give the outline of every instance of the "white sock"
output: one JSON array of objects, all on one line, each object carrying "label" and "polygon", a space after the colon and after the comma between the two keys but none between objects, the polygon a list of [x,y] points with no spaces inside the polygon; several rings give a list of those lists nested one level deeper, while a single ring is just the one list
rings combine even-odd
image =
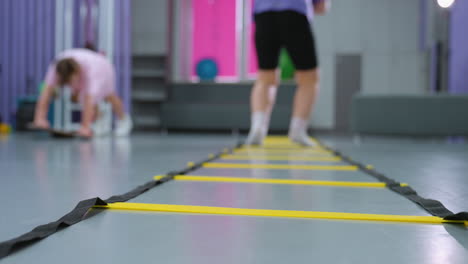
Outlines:
[{"label": "white sock", "polygon": [[272,105],[268,107],[268,111],[266,112],[263,127],[263,132],[265,138],[268,135],[270,123],[271,116],[273,111],[273,107],[275,103],[276,98],[277,88],[276,86],[271,86],[268,91],[269,104],[271,104]]},{"label": "white sock", "polygon": [[266,137],[268,134],[270,124],[271,114],[272,112],[270,111],[265,114],[265,116],[262,128],[262,132],[264,137]]},{"label": "white sock", "polygon": [[307,133],[308,123],[308,121],[300,118],[294,117],[293,117],[290,124],[289,133],[288,135],[290,139],[291,140],[296,143],[305,146],[315,146],[315,143],[311,140],[310,139]]},{"label": "white sock", "polygon": [[266,114],[263,112],[254,112],[251,117],[251,126],[249,134],[245,144],[250,145],[260,145],[263,143],[264,135],[264,123],[266,118]]}]

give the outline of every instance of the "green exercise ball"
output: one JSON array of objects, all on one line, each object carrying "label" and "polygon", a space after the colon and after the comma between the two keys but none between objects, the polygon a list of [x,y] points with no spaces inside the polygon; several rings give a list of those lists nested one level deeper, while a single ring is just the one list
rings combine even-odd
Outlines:
[{"label": "green exercise ball", "polygon": [[290,80],[294,78],[295,67],[286,49],[282,49],[280,56],[280,60],[281,78],[283,80]]},{"label": "green exercise ball", "polygon": [[46,87],[46,85],[44,81],[40,83],[38,87],[38,90],[39,94],[42,94]]}]

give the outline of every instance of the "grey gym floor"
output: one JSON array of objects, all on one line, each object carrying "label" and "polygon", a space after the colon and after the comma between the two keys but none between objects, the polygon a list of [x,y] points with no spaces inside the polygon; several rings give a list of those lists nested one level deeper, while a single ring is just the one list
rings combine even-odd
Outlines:
[{"label": "grey gym floor", "polygon": [[[6,258],[1,263],[238,263],[468,263],[468,230],[459,226],[407,224],[234,216],[222,216],[116,211],[105,211]],[[38,225],[54,221],[72,209],[78,201],[98,196],[104,198],[125,192],[149,180],[154,176],[185,167],[187,162],[204,160],[209,154],[235,144],[236,138],[229,135],[161,134],[137,134],[128,139],[97,139],[92,141],[70,140],[54,140],[43,134],[20,134],[0,139],[0,242],[31,230]],[[406,199],[385,189],[374,189],[230,183],[169,182],[136,198],[132,202],[219,206],[246,208],[419,215],[428,215],[424,211]],[[390,177],[410,184],[422,196],[440,200],[453,212],[468,211],[468,143],[455,144],[442,140],[421,140],[386,138],[366,138],[358,142],[349,137],[318,136],[327,144],[340,150],[354,159],[373,166]],[[320,172],[275,170],[217,169],[201,169],[190,174],[212,176],[287,178],[326,180],[376,181],[360,172]]]}]

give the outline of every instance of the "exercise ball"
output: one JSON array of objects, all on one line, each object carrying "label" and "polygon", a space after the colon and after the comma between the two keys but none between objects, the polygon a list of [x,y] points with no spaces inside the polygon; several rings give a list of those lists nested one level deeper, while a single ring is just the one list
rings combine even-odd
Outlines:
[{"label": "exercise ball", "polygon": [[294,75],[295,69],[294,65],[286,49],[282,49],[281,53],[280,54],[280,63],[279,61],[281,72],[281,79],[284,80],[288,80],[293,79]]},{"label": "exercise ball", "polygon": [[46,87],[46,83],[44,81],[40,83],[38,87],[38,90],[39,94],[42,94]]},{"label": "exercise ball", "polygon": [[211,81],[215,80],[215,79],[218,74],[218,66],[215,60],[211,59],[202,59],[197,63],[196,70],[197,76],[203,81]]},{"label": "exercise ball", "polygon": [[0,123],[0,134],[7,134],[11,133],[12,129],[11,126],[7,125],[9,124],[4,124]]}]

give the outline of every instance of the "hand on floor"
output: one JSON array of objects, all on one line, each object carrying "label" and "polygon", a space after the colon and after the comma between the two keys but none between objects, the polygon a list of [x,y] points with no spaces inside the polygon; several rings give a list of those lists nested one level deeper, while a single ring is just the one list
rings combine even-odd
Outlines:
[{"label": "hand on floor", "polygon": [[247,138],[245,142],[245,145],[256,145],[258,146],[263,145],[263,141],[265,136],[262,129],[260,128],[256,128],[258,129],[251,129]]},{"label": "hand on floor", "polygon": [[50,129],[50,125],[48,121],[44,119],[42,120],[34,120],[33,125],[33,126],[35,129],[48,130]]},{"label": "hand on floor", "polygon": [[88,139],[92,137],[93,135],[92,129],[90,128],[84,128],[82,127],[78,130],[77,135],[80,137]]}]

